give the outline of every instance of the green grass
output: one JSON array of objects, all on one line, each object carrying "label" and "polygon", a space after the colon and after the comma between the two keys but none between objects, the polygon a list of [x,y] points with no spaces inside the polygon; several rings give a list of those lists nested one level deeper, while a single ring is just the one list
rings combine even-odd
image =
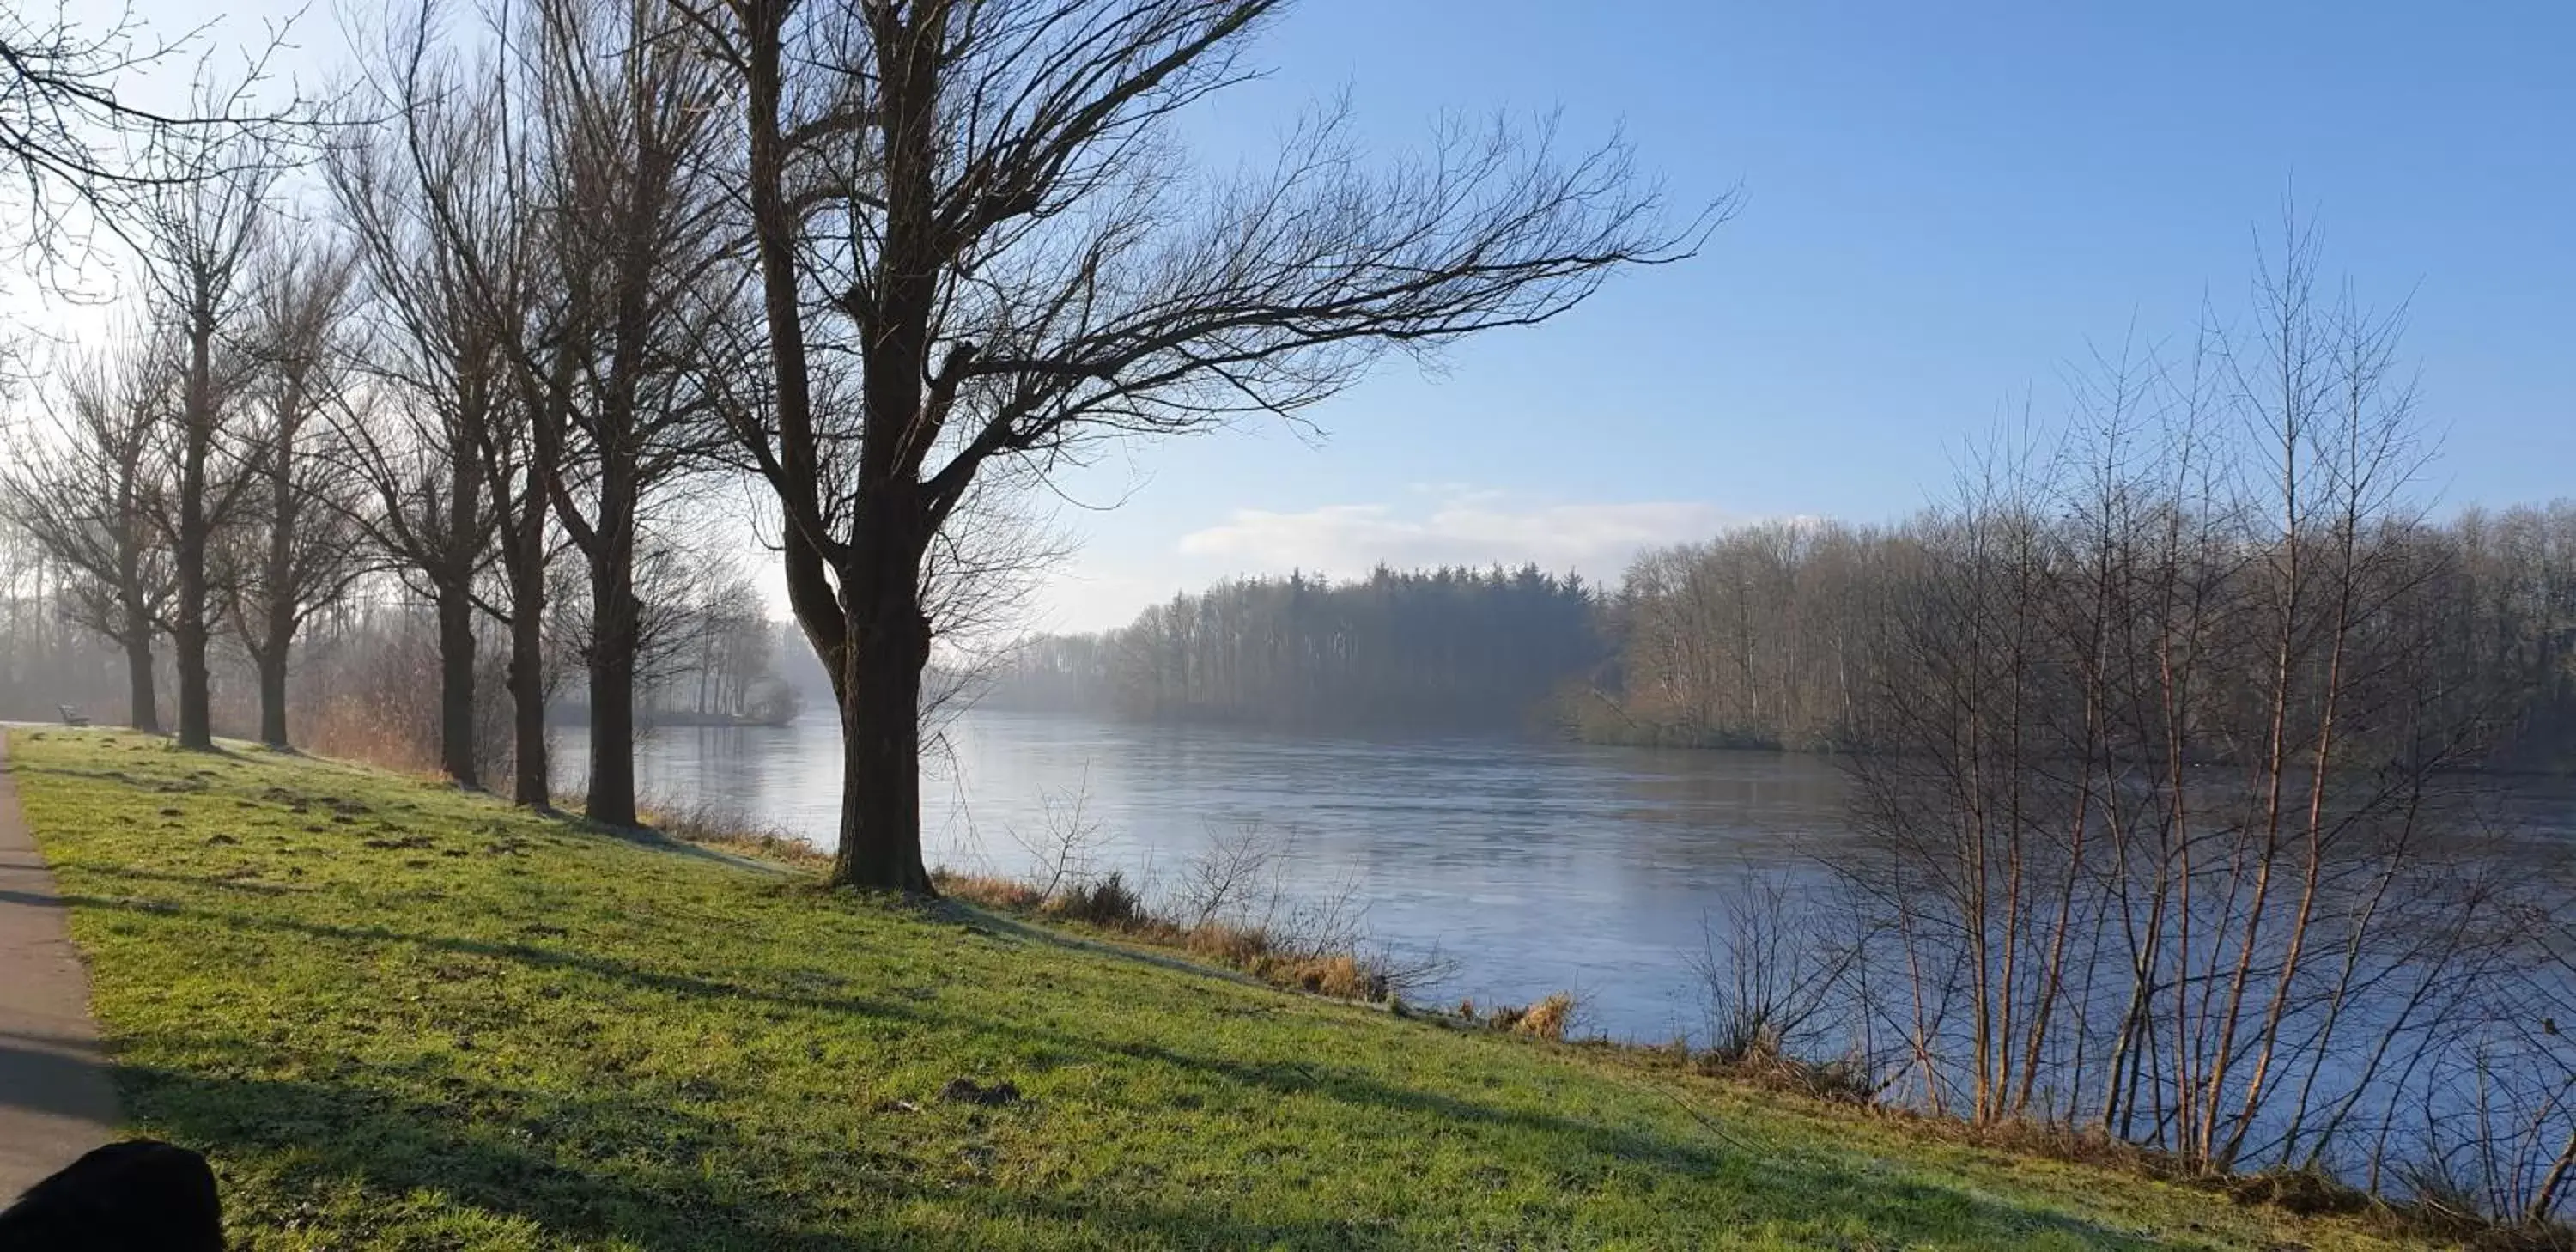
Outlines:
[{"label": "green grass", "polygon": [[[69,897],[133,1129],[205,1150],[218,1167],[233,1235],[246,1248],[1749,1248],[2384,1248],[2358,1226],[2306,1221],[2145,1178],[1946,1143],[1889,1120],[1771,1097],[1585,1049],[1433,1025],[1078,947],[970,910],[825,895],[805,879],[518,814],[489,800],[357,768],[247,752],[195,756],[131,734],[19,731],[11,751],[26,812]],[[955,1079],[1016,1085],[1022,1100],[991,1106],[941,1095]]]}]

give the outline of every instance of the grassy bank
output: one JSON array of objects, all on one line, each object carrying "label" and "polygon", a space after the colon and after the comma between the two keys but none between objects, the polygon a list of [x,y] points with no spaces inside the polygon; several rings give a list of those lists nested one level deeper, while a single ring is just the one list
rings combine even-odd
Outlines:
[{"label": "grassy bank", "polygon": [[104,733],[17,732],[11,752],[27,814],[69,897],[134,1128],[203,1149],[218,1163],[236,1239],[249,1248],[1321,1248],[1384,1247],[2365,1249],[2398,1247],[2355,1222],[2309,1220],[2130,1175],[1950,1143],[1895,1123],[1502,1032],[1455,1030],[1057,940],[1044,929],[951,904],[931,908],[818,893],[806,875],[516,814],[492,801],[354,768],[261,755],[186,756],[150,739]]}]

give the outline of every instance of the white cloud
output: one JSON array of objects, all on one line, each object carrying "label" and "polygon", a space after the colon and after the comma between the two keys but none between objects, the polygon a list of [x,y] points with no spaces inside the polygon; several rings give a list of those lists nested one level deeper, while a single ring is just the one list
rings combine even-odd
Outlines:
[{"label": "white cloud", "polygon": [[[1723,529],[1757,519],[1698,502],[1544,503],[1469,484],[1425,483],[1408,485],[1397,503],[1344,504],[1289,511],[1237,509],[1218,524],[1185,533],[1173,546],[1121,544],[1086,547],[1052,571],[1025,625],[1032,632],[1083,632],[1123,625],[1147,606],[1237,575],[1284,575],[1293,569],[1331,577],[1362,577],[1379,562],[1401,569],[1446,565],[1515,567],[1531,561],[1552,572],[1576,572],[1597,583],[1615,582],[1634,555],[1644,548],[1706,539]],[[753,563],[777,617],[787,616],[777,557],[763,553]]]},{"label": "white cloud", "polygon": [[1359,575],[1381,562],[1394,567],[1536,563],[1551,570],[1576,570],[1593,579],[1612,578],[1643,548],[1701,538],[1749,519],[1708,504],[1691,502],[1532,504],[1515,507],[1502,495],[1443,484],[1440,503],[1426,511],[1385,504],[1330,505],[1298,512],[1238,509],[1224,523],[1185,534],[1178,543],[1181,554],[1220,564],[1237,573],[1283,573],[1293,568],[1337,576]]}]

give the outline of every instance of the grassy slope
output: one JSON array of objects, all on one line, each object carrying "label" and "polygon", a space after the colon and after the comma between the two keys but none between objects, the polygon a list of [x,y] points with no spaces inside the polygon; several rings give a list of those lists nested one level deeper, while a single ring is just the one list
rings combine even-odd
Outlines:
[{"label": "grassy slope", "polygon": [[[11,748],[27,813],[70,898],[134,1126],[208,1151],[222,1174],[235,1235],[252,1248],[1362,1247],[2371,1248],[2387,1246],[2348,1227],[2301,1222],[2168,1185],[1930,1141],[1884,1121],[1793,1105],[1557,1045],[1425,1024],[1062,946],[966,913],[826,896],[796,878],[622,841],[380,773],[253,754],[191,757],[139,736],[20,732]],[[1014,1082],[1027,1099],[999,1108],[940,1098],[954,1078]]]}]

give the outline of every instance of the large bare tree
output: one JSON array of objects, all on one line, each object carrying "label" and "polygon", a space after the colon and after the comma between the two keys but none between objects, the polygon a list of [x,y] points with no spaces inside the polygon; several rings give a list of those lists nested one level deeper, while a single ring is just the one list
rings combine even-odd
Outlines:
[{"label": "large bare tree", "polygon": [[[1418,161],[1377,169],[1359,159],[1338,111],[1309,120],[1270,164],[1230,176],[1202,176],[1183,161],[1175,129],[1182,113],[1251,73],[1241,58],[1284,6],[1276,0],[679,0],[708,56],[730,73],[741,111],[739,174],[768,335],[769,395],[736,417],[744,446],[781,504],[789,600],[837,686],[845,753],[836,884],[928,893],[919,829],[919,703],[934,630],[923,604],[924,561],[981,476],[997,465],[1056,466],[1096,439],[1209,431],[1242,414],[1293,414],[1345,388],[1391,347],[1423,353],[1477,330],[1539,322],[1583,300],[1613,268],[1687,256],[1718,210],[1673,229],[1617,144],[1564,156],[1541,130],[1452,127]],[[817,386],[840,360],[859,366],[853,387]]]},{"label": "large bare tree", "polygon": [[[439,655],[441,768],[456,783],[481,785],[475,709],[477,584],[491,561],[493,532],[502,521],[489,484],[487,457],[510,420],[507,362],[499,340],[429,203],[434,191],[461,184],[459,172],[474,169],[484,115],[441,92],[399,81],[378,103],[394,104],[399,129],[347,128],[330,150],[325,169],[342,216],[358,243],[363,278],[357,312],[370,334],[362,355],[368,383],[353,392],[341,424],[370,501],[362,513],[372,549],[435,613]],[[535,803],[544,797],[543,755],[531,756],[522,747],[520,764],[537,767]]]},{"label": "large bare tree", "polygon": [[[543,0],[525,30],[509,32],[529,72],[522,78],[524,161],[538,172],[513,203],[523,231],[512,280],[492,286],[494,314],[506,325],[535,439],[537,467],[559,524],[587,565],[590,624],[584,640],[591,736],[585,816],[609,825],[636,825],[635,706],[646,621],[636,582],[642,529],[653,495],[694,465],[711,429],[699,345],[720,337],[715,322],[739,307],[724,296],[740,286],[723,237],[725,201],[713,177],[724,80],[678,36],[667,9],[628,0]],[[459,237],[454,245],[476,257],[474,241]]]},{"label": "large bare tree", "polygon": [[178,472],[173,505],[165,516],[176,581],[171,623],[178,682],[176,735],[181,747],[212,747],[209,645],[217,602],[210,558],[218,530],[230,519],[254,480],[232,443],[252,358],[238,342],[253,295],[247,269],[276,212],[272,194],[278,170],[274,160],[239,136],[200,131],[183,135],[164,151],[164,182],[136,207],[137,235],[154,315],[166,324],[178,375],[167,440]]},{"label": "large bare tree", "polygon": [[297,106],[261,107],[252,97],[262,77],[265,53],[253,59],[235,90],[220,94],[199,93],[187,108],[165,109],[141,103],[129,88],[134,75],[185,55],[203,29],[156,36],[126,7],[108,21],[84,24],[72,19],[72,6],[14,6],[0,11],[0,204],[8,204],[20,223],[0,245],[22,248],[44,264],[80,261],[73,246],[90,238],[78,214],[116,226],[174,182],[192,179],[197,173],[152,159],[158,150],[206,142],[254,141],[220,149],[238,157],[291,136],[297,128]]}]

